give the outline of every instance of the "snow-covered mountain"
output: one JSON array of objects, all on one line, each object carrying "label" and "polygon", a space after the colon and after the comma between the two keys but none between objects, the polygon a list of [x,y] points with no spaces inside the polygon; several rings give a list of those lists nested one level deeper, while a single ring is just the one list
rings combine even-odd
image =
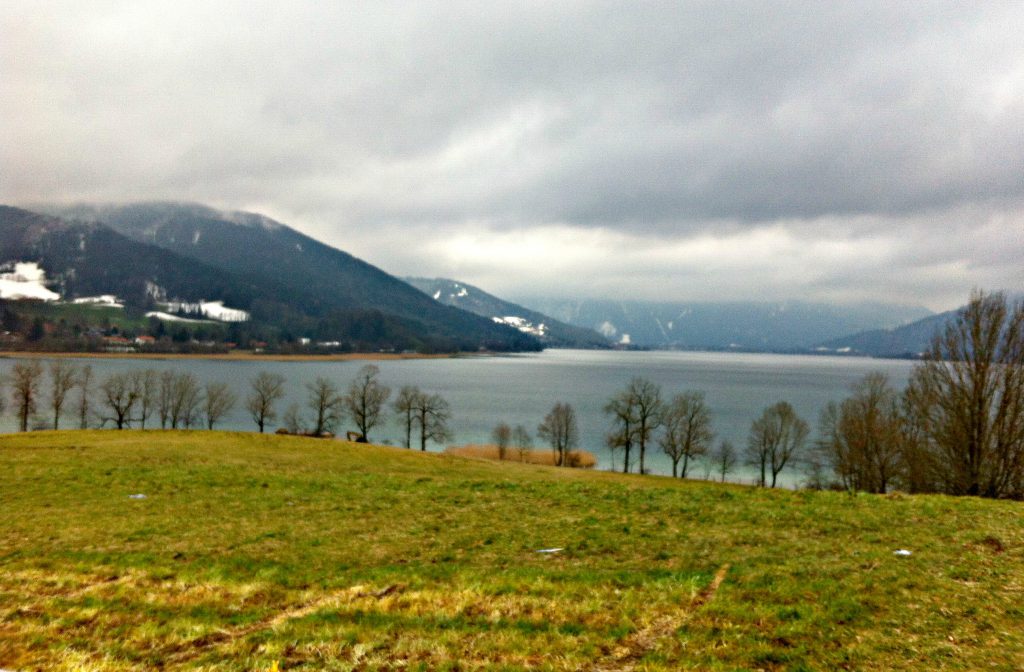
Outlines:
[{"label": "snow-covered mountain", "polygon": [[501,299],[467,283],[448,279],[407,277],[403,279],[438,302],[472,312],[495,322],[507,325],[538,338],[546,345],[552,347],[605,348],[610,346],[610,342],[595,331],[567,324],[534,310]]}]

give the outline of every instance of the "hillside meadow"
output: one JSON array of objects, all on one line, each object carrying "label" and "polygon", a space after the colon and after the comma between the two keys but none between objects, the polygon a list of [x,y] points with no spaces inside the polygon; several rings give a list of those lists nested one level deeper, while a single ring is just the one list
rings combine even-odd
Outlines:
[{"label": "hillside meadow", "polygon": [[85,431],[0,436],[0,668],[15,670],[334,670],[417,669],[764,670],[1018,670],[1024,665],[1024,512],[1020,503],[934,496],[852,496],[840,493],[760,490],[746,487],[497,462],[313,439],[219,432]]}]

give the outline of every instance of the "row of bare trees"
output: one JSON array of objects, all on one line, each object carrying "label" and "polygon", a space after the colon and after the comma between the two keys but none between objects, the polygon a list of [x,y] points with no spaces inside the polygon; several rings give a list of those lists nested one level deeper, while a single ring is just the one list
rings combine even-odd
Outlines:
[{"label": "row of bare trees", "polygon": [[[579,430],[575,409],[568,403],[558,402],[551,408],[537,428],[537,436],[551,447],[553,454],[553,462],[555,466],[573,466],[575,457],[574,451],[579,447]],[[503,421],[493,428],[491,438],[497,449],[499,460],[508,460],[510,451],[514,449],[520,461],[524,461],[533,444],[533,439],[527,429],[521,424],[512,427]]]},{"label": "row of bare trees", "polygon": [[[59,359],[50,362],[46,368],[39,360],[18,361],[12,368],[9,381],[11,400],[20,431],[27,431],[31,428],[60,427],[61,421],[73,410],[78,419],[80,428],[88,427],[91,417],[91,390],[93,382],[91,367],[85,366],[80,368],[65,360]],[[78,402],[71,408],[72,400],[71,395],[78,388]],[[4,399],[0,394],[0,412],[4,407]]]},{"label": "row of bare trees", "polygon": [[[150,369],[114,373],[97,383],[90,365],[79,366],[66,359],[54,359],[45,366],[39,359],[15,362],[9,378],[10,395],[19,430],[60,428],[62,422],[73,410],[79,427],[146,428],[158,420],[161,429],[189,429],[204,426],[211,430],[234,409],[239,399],[226,383],[218,381],[201,384],[192,373]],[[361,441],[369,441],[369,432],[385,420],[390,389],[379,382],[379,369],[371,365],[362,367],[344,394],[333,381],[321,376],[307,385],[306,415],[295,403],[282,416],[286,432],[297,434],[329,435],[346,419],[351,420]],[[405,431],[405,447],[410,447],[414,433],[418,433],[420,450],[426,450],[427,441],[445,442],[451,438],[449,405],[443,397],[408,385],[401,389],[392,407]],[[260,372],[252,379],[243,405],[261,433],[278,420],[278,404],[285,396],[285,378],[277,373]],[[4,410],[4,397],[0,394],[0,411]]]},{"label": "row of bare trees", "polygon": [[[319,377],[307,386],[307,407],[310,412],[309,420],[303,420],[298,406],[294,405],[286,412],[284,420],[287,431],[294,433],[306,433],[318,436],[334,433],[341,423],[348,420],[356,427],[357,440],[369,442],[369,432],[384,423],[388,415],[387,402],[391,395],[391,389],[380,382],[378,366],[368,365],[361,368],[344,394],[330,379]],[[413,436],[418,433],[420,450],[425,451],[429,440],[441,443],[450,440],[453,436],[450,427],[451,412],[448,403],[440,394],[426,392],[415,386],[402,386],[391,406],[397,422],[404,431],[404,447],[411,448]]]},{"label": "row of bare trees", "polygon": [[[645,378],[634,378],[623,390],[615,395],[604,407],[605,414],[611,418],[612,429],[606,436],[606,445],[613,454],[622,451],[622,472],[628,473],[637,457],[639,473],[647,473],[646,461],[648,448],[655,444],[671,460],[673,477],[686,478],[697,460],[702,459],[708,470],[714,469],[722,480],[735,468],[741,457],[729,441],[721,441],[716,450],[712,450],[715,434],[712,427],[712,418],[703,391],[683,391],[666,399],[658,385]],[[758,471],[758,485],[775,487],[782,470],[796,461],[807,439],[807,425],[787,402],[781,402],[764,410],[763,414],[751,424],[744,461]]]},{"label": "row of bare trees", "polygon": [[819,454],[844,488],[880,493],[896,487],[912,492],[932,492],[1000,498],[1024,498],[1024,302],[1010,303],[1003,294],[974,292],[968,305],[934,339],[923,361],[916,366],[905,391],[895,391],[883,374],[872,374],[853,387],[852,396],[839,404],[831,404],[822,412]]},{"label": "row of bare trees", "polygon": [[612,429],[606,436],[606,445],[613,454],[622,450],[624,474],[630,470],[635,454],[640,473],[646,473],[647,448],[655,442],[672,461],[672,476],[686,477],[694,460],[707,454],[714,436],[711,426],[711,415],[702,392],[689,391],[674,395],[671,399],[665,400],[661,388],[650,380],[637,377],[605,405],[604,411],[612,420]]},{"label": "row of bare trees", "polygon": [[234,407],[235,396],[225,383],[214,382],[201,386],[193,374],[168,371],[145,370],[113,373],[97,385],[90,365],[79,366],[66,359],[55,359],[45,366],[38,360],[19,361],[12,368],[9,385],[19,431],[48,428],[59,429],[68,415],[73,415],[79,428],[110,425],[122,429],[134,424],[144,429],[153,416],[159,417],[161,428],[190,428],[204,423],[211,429]]}]

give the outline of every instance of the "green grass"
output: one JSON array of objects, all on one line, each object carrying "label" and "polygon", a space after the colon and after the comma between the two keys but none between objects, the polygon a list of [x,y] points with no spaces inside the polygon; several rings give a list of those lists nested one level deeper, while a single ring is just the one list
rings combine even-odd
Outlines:
[{"label": "green grass", "polygon": [[[1024,668],[1024,510],[1021,504],[941,497],[884,497],[778,491],[480,461],[332,441],[242,434],[107,431],[46,433],[0,437],[0,667],[11,669],[121,670],[178,669],[227,670],[308,669],[558,669],[717,670],[902,669],[1015,670]],[[914,551],[909,558],[892,555],[898,547]],[[559,554],[536,553],[548,547],[564,547]]]},{"label": "green grass", "polygon": [[123,308],[98,304],[47,303],[43,302],[18,302],[17,309],[25,321],[37,317],[54,322],[64,320],[72,324],[117,326],[121,329],[144,329],[148,324],[148,318],[141,316],[129,316]]}]

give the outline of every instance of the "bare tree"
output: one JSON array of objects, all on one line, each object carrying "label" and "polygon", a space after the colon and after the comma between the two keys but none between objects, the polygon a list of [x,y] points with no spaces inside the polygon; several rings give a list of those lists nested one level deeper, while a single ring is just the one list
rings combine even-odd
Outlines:
[{"label": "bare tree", "polygon": [[285,412],[282,418],[283,425],[289,434],[302,434],[304,431],[304,423],[298,403],[292,403]]},{"label": "bare tree", "polygon": [[911,384],[900,396],[900,410],[902,419],[901,430],[901,465],[900,486],[911,493],[942,492],[945,488],[945,469],[940,468],[938,451],[931,446],[925,424],[925,415],[915,410],[916,403],[915,398],[919,393]]},{"label": "bare tree", "polygon": [[312,433],[315,437],[329,433],[333,433],[336,425],[341,419],[341,412],[343,401],[335,384],[323,377],[317,377],[315,381],[306,385],[308,392],[307,403],[314,416],[314,427]]},{"label": "bare tree", "polygon": [[79,401],[78,405],[79,429],[88,429],[91,412],[91,399],[92,391],[93,373],[91,365],[84,365],[80,371],[76,383],[79,390]]},{"label": "bare tree", "polygon": [[885,493],[898,473],[901,464],[903,440],[903,424],[898,395],[889,385],[887,377],[881,373],[871,373],[852,387],[853,395],[840,404],[830,403],[822,410],[818,446],[836,475],[847,489],[879,493]]},{"label": "bare tree", "polygon": [[702,392],[687,392],[675,396],[664,408],[661,421],[665,430],[660,441],[663,451],[672,459],[672,474],[676,478],[680,461],[682,462],[682,472],[677,474],[682,478],[686,478],[691,460],[706,454],[714,435],[711,428],[711,416]]},{"label": "bare tree", "polygon": [[200,423],[200,411],[203,400],[203,393],[198,381],[193,374],[187,372],[175,374],[171,392],[170,416],[172,429],[184,428],[189,429]]},{"label": "bare tree", "polygon": [[747,453],[748,463],[759,468],[759,485],[764,488],[767,484],[767,471],[771,473],[770,487],[776,487],[778,475],[791,460],[802,450],[809,431],[807,423],[798,416],[792,406],[787,402],[780,402],[764,410],[760,418],[752,423],[748,443]]},{"label": "bare tree", "polygon": [[720,476],[720,480],[724,483],[727,475],[734,469],[737,463],[738,457],[734,448],[730,441],[722,440],[714,455],[714,459],[717,470]]},{"label": "bare tree", "polygon": [[175,387],[177,376],[175,372],[170,370],[166,370],[160,373],[156,401],[157,407],[157,411],[160,421],[161,429],[165,429],[174,421],[174,411]]},{"label": "bare tree", "polygon": [[392,406],[396,416],[396,420],[402,427],[404,431],[404,448],[411,448],[411,439],[414,425],[417,419],[416,408],[423,393],[417,386],[402,386]]},{"label": "bare tree", "polygon": [[637,377],[630,382],[627,392],[634,405],[636,422],[635,427],[635,438],[639,453],[639,470],[641,474],[646,473],[645,466],[645,459],[646,447],[654,432],[661,425],[661,415],[663,404],[661,398],[661,391],[659,387],[649,380]]},{"label": "bare tree", "polygon": [[19,424],[19,430],[23,432],[28,431],[30,420],[37,411],[43,369],[38,360],[16,362],[13,367],[11,375],[11,390],[12,398]]},{"label": "bare tree", "polygon": [[567,455],[578,445],[578,429],[575,411],[572,406],[566,403],[556,403],[538,427],[537,433],[540,438],[548,442],[554,453],[556,467],[567,465]]},{"label": "bare tree", "polygon": [[226,382],[210,382],[205,385],[205,413],[208,429],[213,430],[216,423],[234,408],[237,398]]},{"label": "bare tree", "polygon": [[624,451],[623,466],[623,473],[628,473],[631,465],[631,452],[638,423],[636,416],[636,407],[631,392],[627,389],[613,397],[604,407],[604,412],[612,417],[612,429],[606,436],[606,444],[614,457],[614,453],[620,449]]},{"label": "bare tree", "polygon": [[512,431],[512,443],[515,447],[520,461],[523,462],[531,450],[533,441],[529,433],[523,425],[517,424]]},{"label": "bare tree", "polygon": [[285,379],[282,375],[268,372],[260,372],[250,382],[251,391],[246,400],[246,409],[250,414],[253,420],[257,424],[260,434],[264,432],[266,424],[275,421],[276,417],[275,403],[284,397],[284,389]]},{"label": "bare tree", "polygon": [[942,489],[947,493],[991,497],[1024,497],[1024,302],[1009,305],[1004,294],[975,291],[967,306],[934,339],[925,360],[914,369],[908,391],[911,410],[925,441],[925,449],[931,453]]},{"label": "bare tree", "polygon": [[50,408],[53,414],[53,429],[59,429],[60,420],[68,393],[73,389],[76,383],[78,372],[74,364],[65,359],[58,358],[50,362],[49,370],[50,390]]},{"label": "bare tree", "polygon": [[497,448],[499,460],[505,460],[508,449],[511,442],[512,430],[508,424],[501,422],[496,425],[492,431],[492,440]]},{"label": "bare tree", "polygon": [[145,429],[147,422],[154,412],[154,406],[159,406],[160,388],[160,375],[155,369],[147,369],[137,373],[137,383],[139,388],[138,411],[137,419],[141,429]]},{"label": "bare tree", "polygon": [[132,411],[139,397],[139,390],[137,377],[125,372],[111,374],[100,386],[104,407],[110,411],[111,415],[103,417],[103,422],[112,421],[118,430],[130,426]]},{"label": "bare tree", "polygon": [[433,440],[439,444],[451,439],[453,435],[448,424],[451,416],[448,402],[437,394],[420,394],[415,407],[416,421],[420,429],[420,451],[426,451],[427,440]]},{"label": "bare tree", "polygon": [[390,394],[390,389],[379,382],[379,369],[373,365],[366,365],[359,370],[355,378],[350,385],[348,392],[343,398],[345,410],[355,424],[363,438],[369,443],[369,431],[379,424],[382,420],[384,415],[384,406]]}]

